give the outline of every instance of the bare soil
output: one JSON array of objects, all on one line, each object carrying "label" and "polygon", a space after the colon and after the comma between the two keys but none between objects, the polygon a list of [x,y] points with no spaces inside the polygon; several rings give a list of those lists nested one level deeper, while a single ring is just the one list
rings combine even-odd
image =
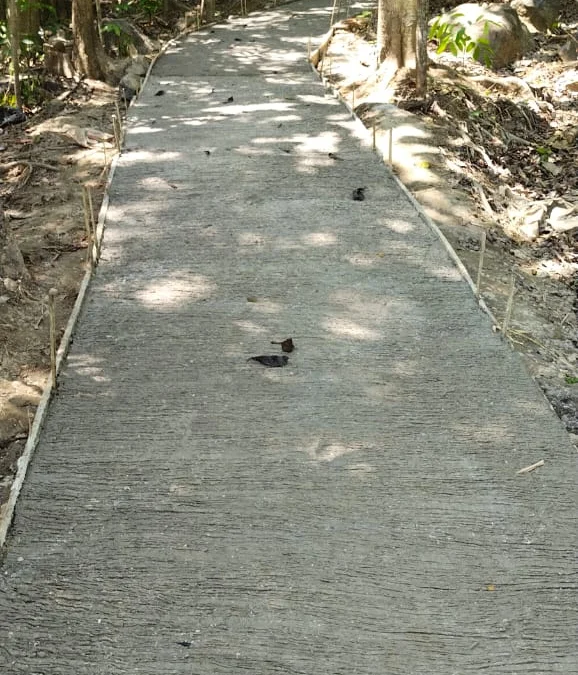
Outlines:
[{"label": "bare soil", "polygon": [[[93,207],[96,217],[101,203],[109,166],[115,151],[111,133],[111,116],[115,109],[116,89],[101,83],[85,81],[79,84],[64,81],[58,85],[60,92],[24,124],[7,127],[0,137],[2,178],[0,194],[9,228],[22,253],[30,277],[26,279],[4,279],[0,287],[0,468],[0,504],[7,497],[18,459],[24,447],[31,423],[50,370],[49,325],[46,296],[51,287],[57,290],[55,305],[57,333],[62,336],[86,270],[87,244],[81,186],[89,185],[93,198]],[[103,140],[91,142],[89,147],[81,147],[67,132],[73,127],[79,130],[90,129],[104,133]]]}]

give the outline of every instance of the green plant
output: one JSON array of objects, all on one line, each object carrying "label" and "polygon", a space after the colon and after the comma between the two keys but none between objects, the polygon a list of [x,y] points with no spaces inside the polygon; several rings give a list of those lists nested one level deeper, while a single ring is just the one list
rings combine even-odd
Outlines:
[{"label": "green plant", "polygon": [[162,0],[120,0],[114,7],[115,14],[119,16],[124,16],[134,14],[143,13],[147,16],[149,20],[156,14],[160,12],[162,8]]},{"label": "green plant", "polygon": [[[447,21],[443,16],[436,17],[429,30],[428,39],[437,42],[436,54],[448,51],[456,57],[460,55],[465,59],[466,54],[471,54],[474,59],[483,62],[487,67],[491,66],[494,54],[488,39],[489,29],[492,22],[488,21],[484,23],[483,35],[476,39],[471,38],[465,27],[460,25],[459,18],[464,16],[458,12],[451,12]],[[474,23],[479,22],[480,17]]]},{"label": "green plant", "polygon": [[571,385],[578,384],[578,377],[570,376],[566,375],[565,380],[566,384]]},{"label": "green plant", "polygon": [[116,47],[118,50],[118,56],[121,57],[129,54],[129,46],[133,43],[132,38],[123,31],[121,26],[114,22],[109,22],[101,27],[101,33],[106,34],[108,33],[116,37]]}]

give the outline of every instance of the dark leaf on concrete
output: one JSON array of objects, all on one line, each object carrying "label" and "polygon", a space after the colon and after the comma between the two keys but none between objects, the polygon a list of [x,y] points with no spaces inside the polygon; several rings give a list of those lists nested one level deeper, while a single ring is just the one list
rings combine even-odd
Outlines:
[{"label": "dark leaf on concrete", "polygon": [[162,96],[166,94],[165,90],[159,90],[153,95],[156,96]]},{"label": "dark leaf on concrete", "polygon": [[255,361],[267,367],[284,367],[288,362],[288,357],[284,355],[261,355],[248,358],[249,361]]},{"label": "dark leaf on concrete", "polygon": [[277,344],[281,345],[282,351],[288,353],[292,352],[295,348],[292,338],[288,338],[284,340],[279,342],[277,341],[271,341],[271,344]]},{"label": "dark leaf on concrete", "polygon": [[352,199],[355,201],[364,201],[365,199],[365,192],[366,188],[362,187],[355,189],[352,194]]}]

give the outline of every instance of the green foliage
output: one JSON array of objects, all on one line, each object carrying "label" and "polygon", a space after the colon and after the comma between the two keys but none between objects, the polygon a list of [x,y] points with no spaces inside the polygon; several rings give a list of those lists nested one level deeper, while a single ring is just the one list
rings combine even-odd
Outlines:
[{"label": "green foliage", "polygon": [[16,99],[14,93],[9,89],[2,92],[0,96],[0,105],[6,107],[16,107]]},{"label": "green foliage", "polygon": [[111,21],[101,27],[102,34],[110,33],[115,36],[116,40],[114,40],[115,44],[115,48],[118,52],[118,56],[121,57],[128,55],[130,47],[133,43],[131,36],[126,34],[122,29],[121,25]]},{"label": "green foliage", "polygon": [[[467,54],[471,54],[474,59],[483,62],[487,67],[491,66],[494,54],[488,39],[489,29],[492,22],[486,20],[482,37],[474,39],[469,36],[465,27],[460,25],[458,19],[464,15],[455,11],[449,15],[449,20],[444,22],[442,16],[436,17],[429,30],[428,38],[437,43],[436,53],[439,54],[448,51],[457,57],[461,55],[464,59]],[[482,17],[478,17],[477,22]]]},{"label": "green foliage", "polygon": [[162,0],[121,0],[113,6],[114,12],[119,16],[125,16],[137,14],[145,14],[150,20],[156,14],[160,12],[163,4]]},{"label": "green foliage", "polygon": [[[24,36],[20,41],[20,59],[22,66],[29,68],[33,65],[42,61],[43,57],[43,53],[42,42],[39,36]],[[10,40],[5,22],[0,22],[0,69],[4,70],[8,68],[11,61]]]},{"label": "green foliage", "polygon": [[571,385],[578,384],[578,377],[570,376],[566,375],[565,380],[566,384]]},{"label": "green foliage", "polygon": [[117,37],[121,37],[122,31],[121,27],[118,23],[110,22],[101,27],[101,31],[104,35],[104,33],[111,33]]}]

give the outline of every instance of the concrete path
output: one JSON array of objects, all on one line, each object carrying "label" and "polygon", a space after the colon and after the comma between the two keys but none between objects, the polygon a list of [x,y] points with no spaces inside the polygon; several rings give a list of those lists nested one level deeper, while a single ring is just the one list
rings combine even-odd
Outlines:
[{"label": "concrete path", "polygon": [[[420,218],[376,156],[360,144],[345,108],[326,94],[305,61],[307,37],[326,30],[330,9],[318,0],[286,6],[186,38],[161,58],[131,118],[126,147],[114,182],[102,259],[21,498],[0,579],[0,674],[5,675],[229,675],[233,673],[332,675],[577,673],[576,456],[565,432],[517,357],[500,341],[438,238]],[[252,355],[282,353],[271,341],[293,336],[297,346],[285,368],[268,369],[247,360]],[[517,477],[518,470],[544,458],[544,468]],[[350,198],[356,187],[366,187],[366,201]]]}]

